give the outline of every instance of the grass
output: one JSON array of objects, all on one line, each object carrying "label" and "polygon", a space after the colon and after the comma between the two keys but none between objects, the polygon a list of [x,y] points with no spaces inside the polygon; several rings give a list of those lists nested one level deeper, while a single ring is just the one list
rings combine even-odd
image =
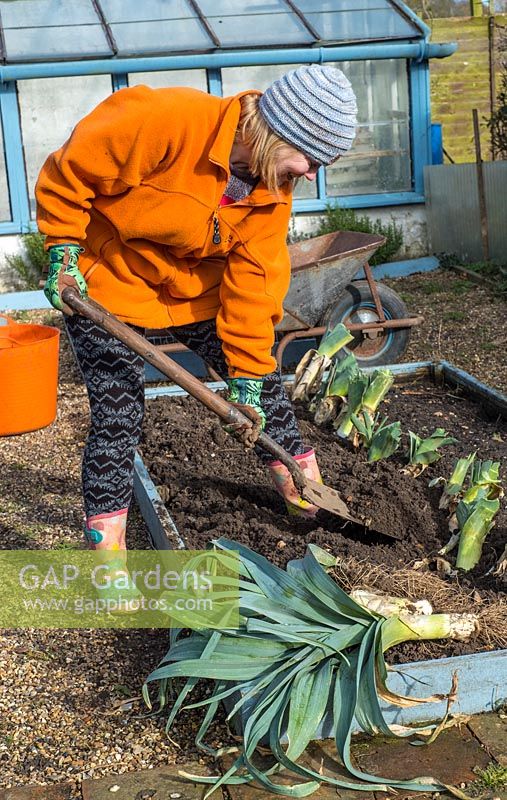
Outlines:
[{"label": "grass", "polygon": [[116,695],[117,695],[121,698],[128,698],[132,697],[135,693],[130,687],[124,684],[114,684],[112,688]]},{"label": "grass", "polygon": [[30,323],[32,320],[32,312],[29,310],[19,310],[14,312],[10,315],[15,321],[23,323],[24,322]]},{"label": "grass", "polygon": [[420,291],[424,294],[430,295],[440,293],[446,290],[445,286],[441,283],[434,280],[430,280],[423,283],[418,287]]},{"label": "grass", "polygon": [[60,540],[53,544],[52,549],[57,550],[76,550],[81,549],[76,543],[66,540]]},{"label": "grass", "polygon": [[467,316],[465,312],[459,311],[451,311],[443,314],[443,319],[446,321],[453,321],[460,322],[464,320]]},{"label": "grass", "polygon": [[492,789],[507,788],[507,766],[503,766],[492,761],[487,766],[484,770],[477,768],[473,771],[478,775],[478,783],[482,784],[485,787]]},{"label": "grass", "polygon": [[447,286],[436,280],[430,280],[420,284],[417,288],[424,294],[431,295],[447,292],[457,295],[461,295],[476,287],[476,284],[472,281],[465,279],[457,279]]},{"label": "grass", "polygon": [[479,262],[465,266],[466,268],[476,273],[482,277],[495,283],[497,291],[502,292],[507,292],[507,265],[503,265],[490,261],[488,262]]},{"label": "grass", "polygon": [[0,502],[0,514],[16,513],[20,509],[19,503],[15,502],[4,497]]},{"label": "grass", "polygon": [[460,279],[452,283],[450,290],[453,294],[458,295],[462,295],[474,288],[476,288],[476,284],[472,281],[465,279]]},{"label": "grass", "polygon": [[[469,264],[462,261],[458,256],[449,257],[444,254],[440,257],[440,262],[442,267],[454,266],[461,267],[474,273],[490,283],[493,293],[505,296],[507,293],[507,264],[502,264],[492,261],[481,261]],[[474,283],[465,279],[460,283],[473,285]]]}]

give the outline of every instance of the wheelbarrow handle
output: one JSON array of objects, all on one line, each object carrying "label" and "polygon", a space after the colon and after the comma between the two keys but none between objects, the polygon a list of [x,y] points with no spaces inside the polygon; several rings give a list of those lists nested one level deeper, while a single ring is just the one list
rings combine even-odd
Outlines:
[{"label": "wheelbarrow handle", "polygon": [[[252,421],[218,394],[213,391],[142,336],[94,300],[82,298],[74,288],[68,287],[62,291],[62,301],[79,314],[92,321],[122,342],[178,385],[220,418],[225,425],[238,424],[245,424],[251,427]],[[278,444],[262,431],[256,441],[275,458],[283,463],[291,473],[297,488],[301,491],[306,484],[305,475],[295,460]]]}]

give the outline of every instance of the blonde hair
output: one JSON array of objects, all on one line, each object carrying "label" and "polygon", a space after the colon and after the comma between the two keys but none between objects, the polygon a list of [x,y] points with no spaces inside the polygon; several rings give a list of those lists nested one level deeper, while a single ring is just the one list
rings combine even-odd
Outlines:
[{"label": "blonde hair", "polygon": [[246,94],[241,99],[241,112],[238,125],[237,138],[251,150],[250,171],[253,176],[262,179],[269,191],[276,193],[279,185],[277,174],[278,161],[281,155],[285,155],[293,151],[298,152],[272,131],[261,115],[258,107],[260,96],[256,94]]}]

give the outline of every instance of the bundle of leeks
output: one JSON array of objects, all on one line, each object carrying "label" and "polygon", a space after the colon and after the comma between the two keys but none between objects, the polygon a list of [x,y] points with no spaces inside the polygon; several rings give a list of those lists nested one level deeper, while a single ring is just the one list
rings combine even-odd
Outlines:
[{"label": "bundle of leeks", "polygon": [[[205,744],[204,737],[217,714],[221,701],[228,698],[231,706],[228,719],[242,718],[242,742],[231,766],[224,774],[208,777],[185,775],[195,781],[212,784],[205,797],[221,786],[246,784],[255,780],[271,793],[302,798],[316,791],[323,782],[338,788],[362,791],[418,790],[430,793],[446,788],[433,776],[404,780],[374,776],[359,769],[351,758],[350,745],[354,719],[367,732],[403,737],[418,735],[432,740],[443,728],[448,714],[440,724],[414,728],[387,725],[380,704],[381,698],[402,707],[446,699],[442,695],[420,698],[399,696],[387,687],[388,670],[383,654],[390,647],[407,640],[469,636],[478,626],[472,615],[425,614],[399,609],[367,608],[343,591],[321,565],[329,565],[329,554],[310,544],[304,558],[289,562],[285,571],[241,544],[221,538],[214,543],[222,559],[238,554],[240,563],[239,598],[239,628],[224,630],[198,630],[185,637],[176,636],[160,666],[147,679],[142,693],[151,708],[149,686],[157,684],[160,709],[172,702],[167,725],[169,730],[192,689],[202,677],[215,681],[211,697],[186,705],[186,709],[200,707],[207,710],[195,740],[197,747],[216,758],[228,751]],[[336,761],[343,765],[350,776],[323,774],[297,761],[315,735],[325,715],[336,743]],[[271,778],[283,769],[305,782],[279,784]],[[255,751],[261,744],[270,750],[271,766],[260,767]],[[186,683],[174,686],[182,677]]]}]

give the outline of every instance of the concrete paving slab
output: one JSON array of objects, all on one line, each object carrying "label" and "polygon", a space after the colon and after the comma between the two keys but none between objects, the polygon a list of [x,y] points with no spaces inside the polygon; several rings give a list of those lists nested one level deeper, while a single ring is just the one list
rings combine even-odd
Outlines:
[{"label": "concrete paving slab", "polygon": [[[179,766],[170,766],[124,773],[120,775],[113,775],[105,778],[84,780],[82,784],[82,800],[200,800],[207,787],[202,784],[197,784],[187,780],[178,775],[179,770],[183,768],[186,772],[203,775],[213,774],[201,763],[186,763]],[[221,795],[217,794],[217,800],[221,800]]]},{"label": "concrete paving slab", "polygon": [[[315,742],[310,745],[305,756],[311,760],[313,768],[317,767],[317,771],[321,770],[326,774],[343,777],[349,781],[359,782],[347,773],[336,761],[336,752],[334,740],[325,740],[321,742]],[[359,762],[359,756],[367,752],[370,747],[383,737],[370,738],[362,735],[353,737],[351,749],[352,758],[357,768],[375,774],[372,769],[367,769]],[[383,792],[359,792],[355,790],[337,789],[340,800],[382,800],[386,800],[387,795]],[[432,800],[432,795],[419,792],[406,792],[397,788],[396,793],[396,800],[402,800],[409,797],[417,796],[417,800]],[[451,796],[443,792],[439,795],[442,800],[451,800]],[[411,776],[426,774],[412,771]],[[385,738],[389,744],[398,740]],[[384,770],[379,770],[376,774],[387,774]],[[401,772],[405,772],[406,767],[404,763]],[[319,797],[321,789],[314,797]],[[390,773],[388,777],[397,777]],[[404,773],[402,779],[407,778]]]},{"label": "concrete paving slab", "polygon": [[475,716],[470,719],[468,725],[472,732],[496,761],[503,766],[507,766],[507,715],[503,713],[501,715],[496,713]]},{"label": "concrete paving slab", "polygon": [[[298,759],[298,763],[320,774],[327,774],[347,782],[354,781],[346,771],[335,759],[334,741],[330,740],[312,742],[302,756]],[[318,800],[361,800],[375,800],[373,792],[359,792],[340,788],[327,783],[322,783],[319,789],[309,797]],[[248,784],[227,786],[227,792],[232,800],[267,800],[275,794],[255,783]],[[304,783],[312,779],[287,771],[269,776],[273,783],[284,785],[292,785],[298,783]],[[263,757],[256,754],[255,765],[264,770],[268,769],[272,761],[269,756]],[[220,760],[221,771],[229,768],[232,762],[232,758],[229,754]]]},{"label": "concrete paving slab", "polygon": [[467,783],[476,780],[475,767],[484,768],[491,759],[488,754],[465,726],[444,730],[435,742],[429,745],[413,746],[406,740],[378,736],[371,739],[363,739],[355,743],[352,748],[353,755],[360,769],[375,775],[401,780],[407,780],[419,776],[432,776],[443,784],[458,786],[462,783]]},{"label": "concrete paving slab", "polygon": [[[299,759],[299,763],[312,769],[317,772],[329,770],[338,777],[340,775],[346,779],[344,770],[337,765],[338,769],[334,772],[331,760],[322,749],[323,742],[316,742],[311,744],[306,753]],[[274,797],[274,793],[256,783],[239,785],[227,785],[227,792],[232,800],[267,800]],[[309,797],[318,800],[358,800],[358,793],[340,789],[324,782],[319,789]],[[304,783],[311,779],[286,771],[269,776],[273,783],[284,785],[292,785],[298,783]],[[268,757],[256,756],[255,763],[260,769],[267,770],[272,762]],[[232,762],[232,758],[228,756],[220,760],[221,769],[224,771],[229,768]],[[375,800],[373,793],[361,793],[360,800]]]},{"label": "concrete paving slab", "polygon": [[[432,745],[411,745],[408,740],[377,736],[372,738],[364,736],[354,737],[351,750],[354,761],[360,770],[379,776],[386,776],[393,780],[407,780],[420,776],[432,776],[444,784],[459,786],[477,780],[474,768],[484,768],[490,761],[489,755],[466,726],[445,730]],[[299,761],[319,773],[330,775],[351,782],[355,781],[337,761],[334,741],[330,739],[312,743]],[[342,789],[323,783],[318,791],[312,796],[317,800],[370,800],[385,800],[385,794]],[[239,786],[228,786],[227,790],[233,800],[266,800],[273,793],[251,784]],[[420,800],[430,800],[431,796],[415,791],[397,790],[397,800],[416,796]],[[272,776],[274,781],[283,784],[299,782],[305,780],[289,773]],[[494,792],[494,797],[503,800],[499,792]],[[221,766],[227,769],[229,762],[224,760]],[[265,758],[259,765],[269,766]],[[444,793],[440,793],[441,798],[452,797]]]},{"label": "concrete paving slab", "polygon": [[48,785],[43,786],[37,785],[30,785],[17,787],[10,789],[0,790],[0,800],[69,800],[73,788],[73,784],[59,784],[54,786]]}]

